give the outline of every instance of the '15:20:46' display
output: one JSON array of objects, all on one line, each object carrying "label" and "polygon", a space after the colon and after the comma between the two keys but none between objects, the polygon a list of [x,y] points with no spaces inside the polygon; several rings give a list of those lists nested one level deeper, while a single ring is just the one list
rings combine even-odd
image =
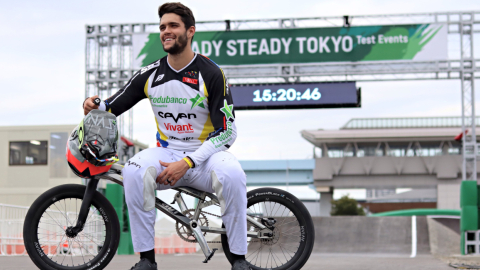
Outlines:
[{"label": "'15:20:46' display", "polygon": [[323,83],[318,82],[316,83],[275,84],[263,85],[232,85],[229,89],[231,90],[234,104],[236,110],[290,109],[313,108],[332,108],[355,107],[360,107],[360,89],[356,89],[356,82],[333,82]]},{"label": "'15:20:46' display", "polygon": [[257,90],[253,92],[253,102],[263,102],[278,101],[313,100],[319,100],[322,96],[318,88],[314,88],[311,92],[311,88],[307,88],[303,93],[293,88],[286,89],[281,88],[273,92],[269,89]]}]

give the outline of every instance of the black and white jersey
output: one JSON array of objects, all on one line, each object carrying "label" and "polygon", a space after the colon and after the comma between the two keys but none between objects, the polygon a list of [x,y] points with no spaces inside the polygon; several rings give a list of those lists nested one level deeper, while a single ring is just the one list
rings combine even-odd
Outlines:
[{"label": "black and white jersey", "polygon": [[221,68],[209,58],[196,53],[191,62],[181,70],[175,70],[169,65],[166,57],[156,61],[138,71],[123,88],[105,101],[105,109],[117,116],[128,110],[145,97],[149,99],[155,118],[160,141],[162,147],[184,151],[195,152],[189,156],[197,166],[216,152],[228,149],[236,139],[235,115],[232,98],[227,80]]}]

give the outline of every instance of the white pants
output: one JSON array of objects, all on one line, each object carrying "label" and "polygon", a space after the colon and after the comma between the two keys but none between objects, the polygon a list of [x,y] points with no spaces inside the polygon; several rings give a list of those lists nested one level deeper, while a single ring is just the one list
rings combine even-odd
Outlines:
[{"label": "white pants", "polygon": [[[195,168],[189,169],[184,176],[173,187],[186,186],[211,193],[215,192],[220,201],[223,221],[225,225],[231,252],[238,255],[243,255],[247,253],[247,241],[246,210],[247,206],[246,191],[246,176],[237,159],[230,152],[217,152],[203,163]],[[180,160],[191,153],[158,147],[145,149],[137,154],[126,163],[123,171],[125,196],[129,214],[134,251],[142,252],[154,249],[154,244],[156,211],[154,207],[155,189],[160,190],[168,189],[173,186],[156,184],[155,180],[165,167],[160,165],[159,160],[170,163]]]}]

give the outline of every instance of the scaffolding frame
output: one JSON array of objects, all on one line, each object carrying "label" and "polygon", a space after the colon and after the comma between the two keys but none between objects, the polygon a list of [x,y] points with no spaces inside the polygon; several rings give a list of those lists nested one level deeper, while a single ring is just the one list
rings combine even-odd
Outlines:
[{"label": "scaffolding frame", "polygon": [[[461,81],[462,110],[463,154],[462,180],[477,180],[476,165],[479,147],[476,140],[475,127],[475,109],[474,80],[480,78],[480,59],[474,59],[474,39],[480,37],[480,11],[460,11],[458,12],[446,12],[374,15],[336,16],[301,18],[290,18],[204,21],[195,23],[197,31],[226,31],[292,28],[341,27],[379,25],[421,24],[430,23],[447,25],[449,54],[448,59],[436,61],[385,61],[281,64],[245,65],[238,66],[221,65],[231,84],[282,83],[338,81],[377,81],[457,79]],[[119,24],[86,25],[86,71],[85,98],[97,94],[104,100],[123,86],[136,71],[133,66],[132,35],[139,33],[159,33],[158,23],[127,23]],[[120,116],[119,131],[124,136],[133,138],[133,112],[131,109],[127,115]]]}]

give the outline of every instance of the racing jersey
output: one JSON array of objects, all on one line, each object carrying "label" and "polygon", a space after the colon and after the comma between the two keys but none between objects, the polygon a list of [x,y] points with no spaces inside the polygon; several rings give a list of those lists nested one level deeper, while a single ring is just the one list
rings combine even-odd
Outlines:
[{"label": "racing jersey", "polygon": [[236,136],[235,117],[232,98],[228,83],[222,69],[210,59],[200,54],[196,54],[191,62],[181,70],[175,70],[168,63],[167,56],[154,62],[135,73],[125,86],[112,96],[104,101],[105,105],[101,107],[117,116],[128,110],[144,98],[148,98],[154,114],[161,146],[167,148],[194,153],[188,156],[194,161],[194,166],[199,165],[213,154],[220,151],[227,150],[235,140]]}]

